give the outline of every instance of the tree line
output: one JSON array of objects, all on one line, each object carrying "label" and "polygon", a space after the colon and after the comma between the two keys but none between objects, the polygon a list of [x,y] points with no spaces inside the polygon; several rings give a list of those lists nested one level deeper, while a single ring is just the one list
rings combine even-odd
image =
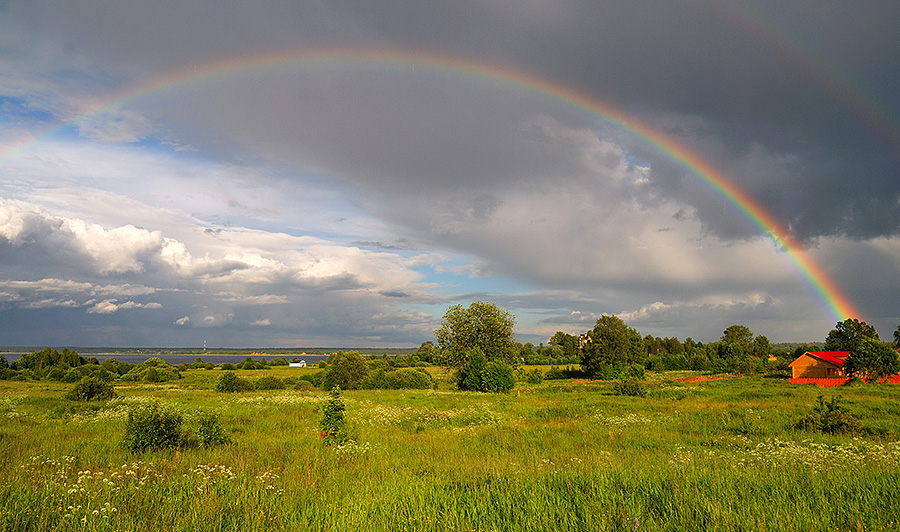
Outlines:
[{"label": "tree line", "polygon": [[643,374],[643,370],[692,370],[719,373],[751,374],[786,369],[789,363],[808,350],[849,351],[847,367],[851,374],[863,377],[891,375],[900,372],[897,350],[900,346],[900,325],[894,335],[894,344],[881,341],[873,327],[856,319],[848,319],[838,323],[822,344],[812,345],[797,344],[792,351],[774,349],[767,336],[754,334],[747,326],[738,324],[727,327],[719,340],[707,343],[643,335],[615,315],[602,315],[591,330],[577,336],[558,331],[548,340],[548,346],[517,343],[513,338],[514,316],[492,303],[476,301],[467,308],[460,305],[450,306],[435,334],[436,342],[424,342],[417,353],[420,359],[454,369],[459,389],[486,389],[497,373],[511,374],[513,368],[521,364],[578,365],[569,374],[594,379],[610,380],[619,378],[624,374]]}]

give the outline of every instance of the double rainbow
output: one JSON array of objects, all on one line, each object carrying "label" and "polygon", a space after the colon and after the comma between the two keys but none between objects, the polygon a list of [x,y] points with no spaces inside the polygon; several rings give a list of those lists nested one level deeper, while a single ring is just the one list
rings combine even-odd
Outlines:
[{"label": "double rainbow", "polygon": [[0,152],[0,165],[32,146],[57,134],[65,128],[75,126],[134,101],[177,88],[227,77],[287,68],[302,69],[354,69],[405,70],[472,79],[477,82],[497,84],[554,100],[597,117],[636,136],[699,178],[739,211],[741,215],[768,237],[783,251],[823,304],[832,319],[838,321],[851,317],[859,317],[857,310],[818,264],[809,256],[784,227],[756,201],[737,186],[724,174],[698,155],[662,132],[608,104],[574,88],[526,72],[462,57],[408,50],[385,49],[336,48],[332,49],[296,49],[235,57],[171,71],[95,101],[75,117],[26,141]]}]

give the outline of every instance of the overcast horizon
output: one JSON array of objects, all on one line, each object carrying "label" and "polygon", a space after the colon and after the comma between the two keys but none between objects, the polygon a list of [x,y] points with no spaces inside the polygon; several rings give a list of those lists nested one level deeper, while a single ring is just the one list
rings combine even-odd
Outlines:
[{"label": "overcast horizon", "polygon": [[[102,5],[81,0],[0,0],[0,344],[32,346],[227,347],[411,347],[430,339],[449,305],[491,300],[516,316],[516,340],[538,344],[557,331],[580,335],[603,314],[614,314],[645,335],[714,342],[729,325],[742,324],[776,342],[822,342],[838,318],[828,304],[842,297],[888,341],[900,320],[900,3],[817,1],[603,1],[549,0],[415,3],[289,1],[114,2]],[[736,203],[673,154],[676,145],[718,173],[790,234],[776,241]],[[834,287],[823,294],[787,251],[802,252]]]}]

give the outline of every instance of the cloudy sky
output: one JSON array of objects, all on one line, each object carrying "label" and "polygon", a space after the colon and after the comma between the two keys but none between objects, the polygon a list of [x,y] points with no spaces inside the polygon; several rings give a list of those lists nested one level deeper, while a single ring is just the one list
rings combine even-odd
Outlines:
[{"label": "cloudy sky", "polygon": [[[448,305],[490,300],[517,315],[517,339],[538,343],[559,330],[575,334],[589,330],[601,314],[616,314],[644,334],[711,341],[731,324],[744,324],[773,341],[822,341],[839,317],[831,304],[840,298],[889,339],[900,318],[900,31],[900,2],[792,1],[496,0],[448,2],[276,0],[156,1],[0,0],[0,345],[159,346],[305,347],[413,346],[430,339]],[[784,231],[778,243],[735,202],[672,153],[674,145],[724,178]],[[805,257],[833,287],[821,291],[790,253]]]}]

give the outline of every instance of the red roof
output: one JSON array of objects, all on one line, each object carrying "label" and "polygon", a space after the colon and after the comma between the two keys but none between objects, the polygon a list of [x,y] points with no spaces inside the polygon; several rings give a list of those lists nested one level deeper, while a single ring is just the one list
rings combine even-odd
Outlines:
[{"label": "red roof", "polygon": [[849,355],[849,351],[814,351],[805,353],[806,354],[827,362],[829,362],[838,366],[843,366],[846,360]]}]

